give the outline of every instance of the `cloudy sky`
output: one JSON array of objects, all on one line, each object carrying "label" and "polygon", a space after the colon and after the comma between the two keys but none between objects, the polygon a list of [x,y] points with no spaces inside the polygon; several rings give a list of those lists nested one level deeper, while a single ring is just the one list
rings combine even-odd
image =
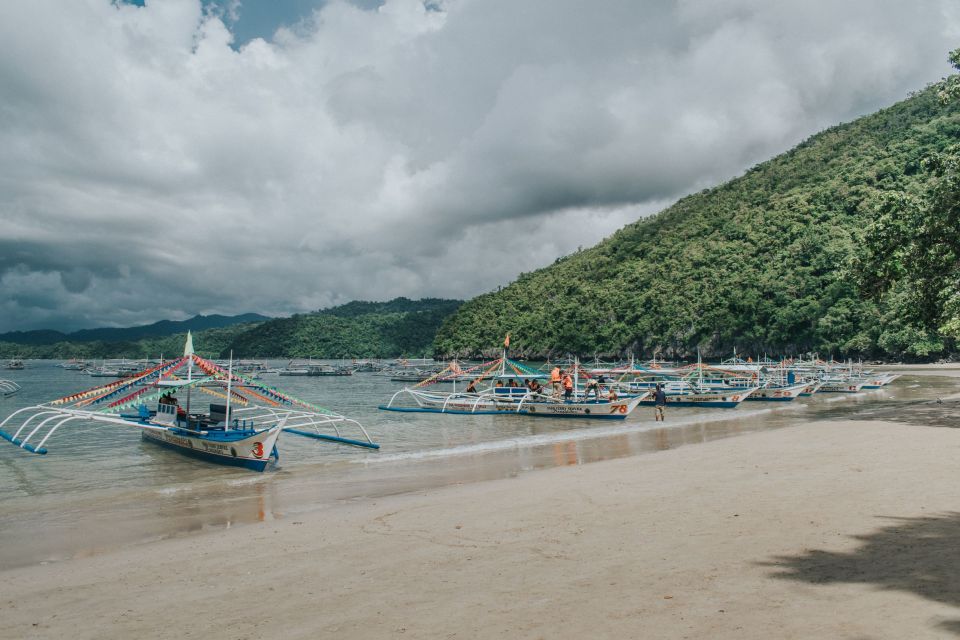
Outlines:
[{"label": "cloudy sky", "polygon": [[875,111],[948,74],[947,51],[960,46],[960,3],[943,0],[609,0],[595,4],[577,0],[239,0],[149,0],[145,3],[99,0],[6,0],[0,11],[0,330],[123,326],[206,313],[260,312],[280,316],[357,299],[434,296],[465,298],[489,290],[603,237],[687,193],[722,182],[833,124]]}]

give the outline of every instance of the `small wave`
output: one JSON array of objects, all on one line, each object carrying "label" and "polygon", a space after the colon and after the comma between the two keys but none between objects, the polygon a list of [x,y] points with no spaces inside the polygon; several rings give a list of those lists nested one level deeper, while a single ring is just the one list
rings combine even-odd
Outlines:
[{"label": "small wave", "polygon": [[155,490],[158,495],[169,496],[175,495],[179,493],[188,492],[193,490],[192,486],[181,485],[183,486],[178,486],[166,487]]},{"label": "small wave", "polygon": [[605,438],[627,434],[646,432],[664,428],[678,428],[698,424],[750,418],[772,413],[775,409],[773,407],[746,411],[738,410],[732,415],[696,416],[688,416],[662,423],[625,423],[611,427],[592,427],[552,433],[514,437],[498,440],[433,449],[428,449],[381,455],[374,458],[357,459],[355,463],[365,465],[374,465],[392,462],[485,454],[493,452],[536,447],[558,443]]},{"label": "small wave", "polygon": [[245,486],[257,484],[267,481],[269,478],[262,475],[240,478],[229,480],[225,483],[229,486]]}]

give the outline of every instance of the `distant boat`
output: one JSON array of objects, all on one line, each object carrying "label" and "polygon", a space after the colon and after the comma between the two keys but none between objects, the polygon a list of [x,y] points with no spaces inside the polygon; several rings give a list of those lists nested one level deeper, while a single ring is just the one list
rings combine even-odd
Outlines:
[{"label": "distant boat", "polygon": [[5,397],[10,396],[16,393],[21,390],[21,386],[13,381],[4,379],[0,379],[0,395]]},{"label": "distant boat", "polygon": [[9,370],[21,370],[25,369],[25,365],[24,361],[20,358],[15,358],[10,360],[6,363],[5,368]]},{"label": "distant boat", "polygon": [[80,359],[71,359],[67,361],[60,364],[59,366],[65,370],[80,371],[85,371],[89,367],[89,363],[84,360]]},{"label": "distant boat", "polygon": [[353,370],[348,367],[338,365],[336,366],[311,362],[299,363],[292,361],[286,367],[279,370],[278,374],[282,376],[306,376],[310,377],[329,376],[349,376],[353,374]]},{"label": "distant boat", "polygon": [[[59,429],[74,421],[111,424],[138,429],[145,441],[167,447],[182,454],[221,464],[263,471],[270,462],[280,460],[276,444],[282,432],[319,440],[372,449],[379,449],[359,422],[298,399],[280,390],[258,384],[245,375],[233,373],[231,364],[226,369],[193,353],[192,340],[189,333],[184,356],[149,368],[125,379],[14,412],[0,423],[0,437],[31,453],[46,454],[45,444]],[[207,413],[195,412],[197,402],[191,398],[200,393],[212,396],[223,403],[210,404]],[[344,436],[345,429],[354,429],[358,435],[354,438]]]},{"label": "distant boat", "polygon": [[116,359],[112,360],[106,360],[98,367],[94,367],[85,369],[86,373],[91,377],[124,378],[133,375],[144,369],[148,364],[146,360],[134,361],[123,359]]}]

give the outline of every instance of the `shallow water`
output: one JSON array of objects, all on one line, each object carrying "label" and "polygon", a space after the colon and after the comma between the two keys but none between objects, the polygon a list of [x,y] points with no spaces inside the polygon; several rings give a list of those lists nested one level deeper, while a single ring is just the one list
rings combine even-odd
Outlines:
[{"label": "shallow water", "polygon": [[[531,470],[635,455],[821,419],[874,419],[908,421],[933,426],[952,426],[960,408],[956,400],[935,401],[960,391],[958,378],[905,376],[886,389],[855,394],[821,394],[789,403],[745,403],[735,410],[671,409],[665,423],[654,423],[651,409],[639,408],[622,423],[572,419],[557,420],[517,416],[459,416],[382,412],[375,409],[403,385],[369,373],[349,377],[291,378],[263,377],[265,382],[361,421],[382,448],[378,453],[286,436],[280,440],[281,465],[262,474],[196,461],[142,441],[137,430],[105,425],[85,425],[62,429],[47,444],[50,454],[39,457],[0,442],[0,536],[0,569],[96,553],[119,546],[245,523],[290,518],[346,500],[369,500],[379,496],[458,483],[513,476]],[[0,371],[0,377],[13,379],[25,387],[18,395],[0,400],[0,417],[16,409],[108,382],[56,367],[54,362],[35,361],[24,371]]]}]

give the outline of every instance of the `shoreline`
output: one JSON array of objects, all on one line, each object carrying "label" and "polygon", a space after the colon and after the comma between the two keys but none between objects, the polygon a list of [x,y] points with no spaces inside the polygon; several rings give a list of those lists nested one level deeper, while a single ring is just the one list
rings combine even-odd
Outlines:
[{"label": "shoreline", "polygon": [[[312,637],[328,633],[348,637],[590,637],[938,637],[960,630],[960,585],[953,547],[960,539],[960,500],[954,492],[960,433],[951,429],[866,420],[824,420],[641,455],[543,470],[513,477],[343,502],[280,520],[175,538],[57,563],[4,571],[0,596],[6,604],[5,627],[16,637],[126,638],[136,636],[170,638],[197,633],[209,638]],[[230,602],[241,603],[242,616],[224,615]]]}]

